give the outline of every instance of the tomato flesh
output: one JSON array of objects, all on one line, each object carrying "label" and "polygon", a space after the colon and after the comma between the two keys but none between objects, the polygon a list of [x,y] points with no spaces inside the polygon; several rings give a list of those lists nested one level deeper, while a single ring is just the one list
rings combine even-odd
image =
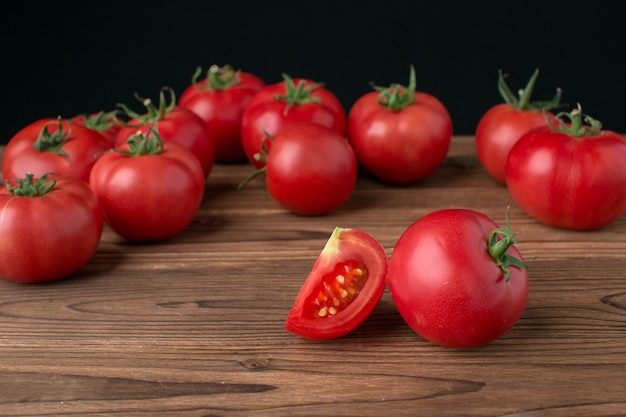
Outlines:
[{"label": "tomato flesh", "polygon": [[358,229],[336,228],[318,257],[309,275],[302,286],[285,321],[285,329],[290,332],[303,338],[317,340],[326,340],[338,338],[347,335],[362,323],[376,307],[386,287],[387,271],[388,265],[387,256],[381,244],[370,235]]},{"label": "tomato flesh", "polygon": [[367,279],[367,269],[363,263],[355,260],[352,260],[342,264],[337,264],[333,272],[324,276],[317,287],[313,292],[306,304],[306,314],[319,318],[330,317],[334,316],[344,310],[359,294]]}]

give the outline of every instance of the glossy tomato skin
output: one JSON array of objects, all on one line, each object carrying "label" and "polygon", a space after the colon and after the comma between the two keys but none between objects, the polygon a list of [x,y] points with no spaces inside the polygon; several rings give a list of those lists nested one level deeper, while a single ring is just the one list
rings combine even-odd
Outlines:
[{"label": "glossy tomato skin", "polygon": [[98,197],[103,210],[105,223],[116,233],[131,242],[148,242],[161,241],[172,237],[183,231],[192,221],[202,201],[204,193],[204,173],[199,161],[189,149],[175,142],[163,142],[163,152],[154,155],[129,156],[120,151],[129,149],[124,145],[120,145],[115,151],[104,154],[94,165],[90,178],[90,185]]},{"label": "glossy tomato skin", "polygon": [[357,174],[357,164],[355,155],[347,140],[333,129],[309,122],[290,124],[281,129],[274,139],[267,158],[266,168],[266,187],[272,198],[282,206],[294,213],[313,216],[326,214],[339,208],[350,198],[356,184]]},{"label": "glossy tomato skin", "polygon": [[[466,348],[478,346],[491,342],[506,333],[518,320],[526,308],[529,291],[527,269],[510,266],[511,278],[507,281],[503,272],[488,253],[488,241],[492,230],[498,227],[487,215],[473,210],[452,208],[434,211],[419,219],[406,229],[394,247],[389,261],[388,282],[391,295],[399,313],[414,331],[429,341],[442,346],[458,348]],[[515,246],[509,246],[507,253],[522,261],[521,255]]]},{"label": "glossy tomato skin", "polygon": [[[206,179],[212,170],[215,158],[214,147],[212,139],[212,134],[206,122],[191,110],[176,105],[161,118],[157,122],[158,133],[164,141],[169,141],[177,143],[189,149],[198,159],[202,167]],[[115,143],[116,147],[124,144],[128,139],[132,135],[139,131],[144,133],[152,128],[152,124],[144,125],[139,119],[131,119],[126,123],[135,127],[122,127],[117,134]]]},{"label": "glossy tomato skin", "polygon": [[316,340],[329,340],[345,336],[359,326],[372,312],[381,298],[386,287],[386,277],[388,265],[387,256],[383,247],[373,236],[361,230],[349,228],[336,228],[320,254],[299,292],[285,322],[286,330],[301,337]]},{"label": "glossy tomato skin", "polygon": [[[19,283],[30,284],[53,281],[65,278],[78,271],[89,262],[97,250],[103,227],[102,212],[95,194],[83,180],[70,176],[50,174],[47,179],[56,181],[53,190],[44,195],[33,197],[11,195],[6,186],[0,187],[0,253],[0,277]],[[17,181],[9,180],[9,187],[15,186]]]},{"label": "glossy tomato skin", "polygon": [[360,164],[375,177],[388,184],[406,185],[418,182],[432,174],[444,163],[452,137],[452,122],[448,111],[440,100],[427,93],[417,92],[415,102],[395,112],[378,103],[379,92],[373,91],[360,97],[351,108],[348,117],[348,137]]},{"label": "glossy tomato skin", "polygon": [[475,145],[478,158],[482,166],[493,179],[502,184],[506,184],[505,171],[506,160],[513,145],[526,133],[534,129],[547,127],[557,122],[555,116],[551,111],[527,110],[519,110],[507,103],[501,103],[489,109],[480,119],[475,132]]},{"label": "glossy tomato skin", "polygon": [[626,142],[622,135],[609,131],[603,131],[594,136],[576,137],[547,128],[531,131],[522,137],[511,150],[506,163],[506,183],[509,191],[514,200],[521,208],[538,221],[559,228],[581,230],[589,230],[598,229],[609,225],[626,213]]},{"label": "glossy tomato skin", "polygon": [[[313,100],[305,103],[288,105],[287,101],[276,97],[287,94],[287,83],[283,81],[265,87],[254,96],[246,108],[242,117],[241,139],[244,150],[248,159],[255,167],[260,168],[264,166],[264,162],[255,159],[254,155],[262,153],[262,140],[268,148],[271,144],[266,138],[266,134],[273,136],[284,126],[291,123],[304,122],[313,122],[332,129],[342,135],[346,134],[346,115],[341,103],[335,94],[321,85],[313,86],[310,96]],[[292,79],[295,86],[302,82],[305,87],[311,87],[314,81],[300,78]]]},{"label": "glossy tomato skin", "polygon": [[209,79],[202,80],[187,87],[179,99],[179,105],[192,111],[205,121],[209,127],[214,145],[215,162],[225,163],[245,161],[246,157],[241,138],[241,126],[244,110],[254,95],[266,86],[265,82],[255,75],[247,72],[238,72],[238,79],[237,83],[222,89],[209,88]]},{"label": "glossy tomato skin", "polygon": [[[15,134],[6,145],[2,160],[2,177],[6,179],[23,178],[26,173],[31,173],[37,178],[49,173],[55,173],[72,176],[88,182],[90,170],[99,156],[111,148],[110,142],[101,134],[88,128],[67,120],[60,120],[53,118],[45,118],[36,121],[26,126]],[[52,136],[65,136],[64,142],[57,151],[51,150],[37,150],[34,145],[44,129]],[[63,133],[59,133],[59,121]]]}]

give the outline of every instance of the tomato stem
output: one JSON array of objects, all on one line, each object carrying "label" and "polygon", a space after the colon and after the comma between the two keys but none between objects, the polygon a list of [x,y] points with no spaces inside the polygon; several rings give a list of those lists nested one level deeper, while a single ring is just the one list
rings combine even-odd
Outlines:
[{"label": "tomato stem", "polygon": [[517,243],[516,237],[517,233],[512,231],[508,215],[508,206],[507,208],[506,220],[507,226],[506,228],[497,228],[492,231],[488,243],[488,252],[491,257],[501,269],[505,276],[507,283],[510,279],[511,275],[509,267],[513,266],[525,269],[529,267],[520,260],[508,254],[507,252],[510,246]]},{"label": "tomato stem", "polygon": [[56,179],[48,180],[48,174],[45,174],[35,182],[34,177],[32,173],[26,173],[24,178],[18,178],[14,179],[19,183],[14,186],[10,186],[10,181],[5,179],[5,184],[7,189],[12,195],[16,196],[37,197],[45,195],[53,189],[56,183]]},{"label": "tomato stem", "polygon": [[286,94],[282,95],[278,94],[274,96],[274,99],[284,101],[287,103],[284,113],[286,114],[293,105],[308,103],[320,103],[320,98],[311,96],[312,91],[323,84],[317,83],[310,83],[307,87],[305,80],[300,79],[297,85],[296,85],[291,77],[283,73],[282,75],[286,88]]},{"label": "tomato stem", "polygon": [[124,150],[120,151],[122,154],[133,157],[147,155],[155,155],[160,154],[163,150],[163,141],[158,132],[158,126],[156,122],[151,126],[149,126],[146,132],[139,131],[128,138],[127,143],[130,149],[128,151]]},{"label": "tomato stem", "polygon": [[[569,112],[560,112],[555,116],[559,126],[555,126],[549,119],[547,119],[553,131],[568,134],[574,137],[581,137],[597,135],[602,129],[602,123],[599,121],[587,115],[582,113],[582,108],[579,102],[576,108]],[[569,118],[569,123],[564,121],[563,117]]]},{"label": "tomato stem", "polygon": [[394,83],[387,87],[382,87],[373,85],[374,90],[379,91],[377,99],[378,103],[383,106],[394,112],[399,111],[416,101],[416,78],[414,66],[411,64],[410,69],[409,86],[404,86],[398,83]]},{"label": "tomato stem", "polygon": [[539,74],[539,69],[536,69],[524,88],[518,90],[518,97],[513,93],[507,84],[505,79],[509,74],[503,74],[502,70],[499,70],[498,83],[498,90],[504,101],[512,107],[521,111],[533,111],[550,110],[564,106],[560,103],[562,92],[561,88],[557,88],[555,96],[549,101],[531,101],[532,94]]},{"label": "tomato stem", "polygon": [[[154,122],[160,121],[176,107],[176,96],[174,90],[168,87],[163,87],[160,92],[159,97],[159,107],[155,106],[150,98],[144,98],[135,93],[135,98],[141,102],[146,107],[146,113],[142,114],[133,111],[126,105],[122,103],[118,103],[117,106],[123,110],[126,116],[137,121],[137,123],[124,123],[123,126],[128,127],[135,127]],[[165,93],[167,90],[170,94],[170,103],[168,104],[165,97]]]},{"label": "tomato stem", "polygon": [[198,88],[207,90],[220,91],[230,88],[240,83],[240,70],[235,71],[229,64],[222,67],[215,65],[211,65],[207,71],[206,76],[207,84],[200,86],[197,82],[197,80],[202,71],[201,67],[197,67],[196,71],[192,79],[192,84]]},{"label": "tomato stem", "polygon": [[64,129],[61,117],[59,116],[56,121],[58,127],[56,131],[52,133],[48,130],[49,126],[55,122],[49,122],[44,125],[36,140],[33,145],[36,150],[42,152],[48,151],[65,156],[69,155],[61,148],[71,136],[71,127],[68,127],[67,133]]}]

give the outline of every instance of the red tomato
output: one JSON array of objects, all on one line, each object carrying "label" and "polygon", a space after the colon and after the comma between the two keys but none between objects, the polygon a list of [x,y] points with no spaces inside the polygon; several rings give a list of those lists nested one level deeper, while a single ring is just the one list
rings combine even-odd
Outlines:
[{"label": "red tomato", "polygon": [[571,124],[564,123],[560,118],[568,113],[559,113],[560,128],[547,127],[529,132],[520,139],[511,150],[506,163],[506,183],[512,197],[523,210],[539,221],[552,226],[568,229],[588,230],[601,228],[614,222],[626,212],[626,141],[621,134],[602,129],[601,123],[585,115],[584,117],[592,126],[582,125],[583,115],[579,107],[569,114]]},{"label": "red tomato", "polygon": [[230,66],[220,67],[213,65],[208,69],[206,79],[196,81],[202,69],[197,70],[192,79],[192,84],[184,91],[179,100],[179,106],[191,110],[202,118],[208,125],[211,131],[215,149],[215,162],[236,162],[246,160],[246,156],[241,139],[241,126],[244,110],[254,95],[265,86],[265,82],[256,76],[250,73],[233,70]]},{"label": "red tomato", "polygon": [[266,187],[272,198],[291,212],[303,215],[323,215],[339,208],[350,198],[356,184],[357,174],[357,164],[355,155],[346,139],[338,133],[330,128],[310,122],[291,123],[281,129],[273,139],[271,148],[267,155],[265,167],[260,169],[266,174]]},{"label": "red tomato", "polygon": [[[144,115],[140,115],[121,105],[131,119],[126,124],[127,126],[121,128],[116,137],[116,146],[123,145],[131,136],[140,131],[146,133],[149,129],[153,129],[155,125],[162,140],[175,142],[182,145],[191,151],[200,160],[206,180],[212,169],[214,161],[214,148],[211,131],[205,121],[192,111],[177,105],[174,93],[171,89],[166,88],[161,91],[158,109],[149,99],[141,99],[148,111]],[[164,90],[170,91],[171,96],[170,105],[167,104],[164,95]]]},{"label": "red tomato", "polygon": [[2,161],[2,175],[4,179],[23,178],[26,173],[32,173],[36,177],[40,177],[48,173],[54,173],[72,176],[83,180],[88,181],[90,171],[97,158],[111,148],[111,144],[104,136],[97,132],[68,120],[50,118],[46,118],[34,122],[23,128],[12,137],[5,148]]},{"label": "red tomato", "polygon": [[382,296],[386,287],[387,257],[384,249],[378,241],[370,235],[358,229],[342,228],[338,227],[334,230],[315,263],[299,292],[285,322],[286,330],[301,337],[316,340],[328,340],[345,336],[361,324],[375,308]]},{"label": "red tomato", "polygon": [[485,214],[467,209],[446,209],[432,212],[416,221],[406,229],[394,247],[389,261],[388,284],[392,298],[399,312],[409,326],[422,337],[438,345],[461,348],[478,346],[495,340],[508,331],[517,321],[526,308],[529,291],[527,271],[515,246],[515,235],[507,224],[507,229],[501,229]]},{"label": "red tomato", "polygon": [[112,148],[115,144],[116,136],[121,127],[120,122],[117,117],[118,112],[115,109],[114,111],[106,112],[101,111],[96,113],[78,115],[71,118],[72,122],[82,125],[98,132],[105,136],[110,142]]},{"label": "red tomato", "polygon": [[531,102],[531,96],[539,73],[537,69],[523,90],[519,90],[519,97],[515,96],[508,87],[501,71],[499,72],[498,89],[505,102],[496,105],[489,109],[481,118],[477,126],[475,134],[475,145],[478,158],[483,167],[492,178],[501,183],[505,184],[505,165],[508,154],[515,143],[522,135],[533,129],[548,126],[550,121],[555,122],[555,116],[550,110],[560,106],[561,91],[558,87],[556,94],[551,101],[543,101]]},{"label": "red tomato", "polygon": [[297,122],[313,122],[332,129],[342,135],[346,134],[346,117],[345,112],[338,98],[330,91],[319,84],[307,79],[292,79],[283,73],[284,81],[267,86],[257,93],[248,104],[242,118],[242,125],[241,136],[243,147],[249,161],[257,168],[261,168],[265,163],[261,160],[255,159],[255,155],[262,152],[262,141],[266,147],[271,146],[266,139],[268,135],[273,136],[286,124]]},{"label": "red tomato", "polygon": [[8,280],[28,284],[58,280],[67,277],[81,269],[95,254],[100,240],[103,226],[102,212],[95,194],[84,181],[74,177],[54,174],[44,175],[38,178],[29,173],[23,178],[7,180],[5,186],[0,189],[0,276]]},{"label": "red tomato", "polygon": [[380,88],[361,97],[353,104],[348,116],[348,138],[362,167],[381,181],[392,184],[405,185],[418,182],[435,172],[444,162],[450,145],[452,134],[452,124],[450,116],[444,105],[435,97],[426,93],[415,92],[415,72],[411,66],[410,81],[408,88],[394,83],[388,88]]},{"label": "red tomato", "polygon": [[190,150],[179,144],[171,141],[162,141],[155,131],[150,130],[145,134],[139,133],[113,151],[105,154],[97,161],[92,170],[90,178],[90,185],[98,197],[103,209],[105,222],[112,230],[129,241],[151,242],[170,238],[183,231],[192,221],[201,203],[204,192],[204,174],[199,161]]}]

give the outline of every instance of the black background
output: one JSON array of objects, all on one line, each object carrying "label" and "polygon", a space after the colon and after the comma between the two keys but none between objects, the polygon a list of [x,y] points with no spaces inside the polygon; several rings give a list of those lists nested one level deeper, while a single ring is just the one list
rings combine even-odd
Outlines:
[{"label": "black background", "polygon": [[281,72],[322,82],[339,97],[347,111],[359,96],[371,90],[370,82],[386,86],[394,82],[407,83],[411,63],[416,67],[418,90],[438,96],[451,112],[455,134],[472,134],[481,115],[491,106],[501,102],[496,86],[498,68],[509,74],[508,83],[514,91],[524,86],[536,67],[541,70],[533,98],[549,100],[560,86],[569,111],[579,101],[584,112],[602,121],[605,128],[626,133],[626,88],[624,59],[626,35],[620,7],[589,3],[582,8],[567,2],[529,2],[461,3],[408,1],[252,2],[207,0],[202,2],[149,2],[15,3],[4,15],[2,29],[4,47],[2,71],[3,108],[0,123],[0,143],[6,143],[21,127],[42,117],[70,117],[80,113],[114,109],[121,101],[137,111],[144,111],[134,94],[156,99],[162,86],[169,86],[179,94],[189,85],[195,67],[227,64],[254,73],[269,83],[281,81]]}]

